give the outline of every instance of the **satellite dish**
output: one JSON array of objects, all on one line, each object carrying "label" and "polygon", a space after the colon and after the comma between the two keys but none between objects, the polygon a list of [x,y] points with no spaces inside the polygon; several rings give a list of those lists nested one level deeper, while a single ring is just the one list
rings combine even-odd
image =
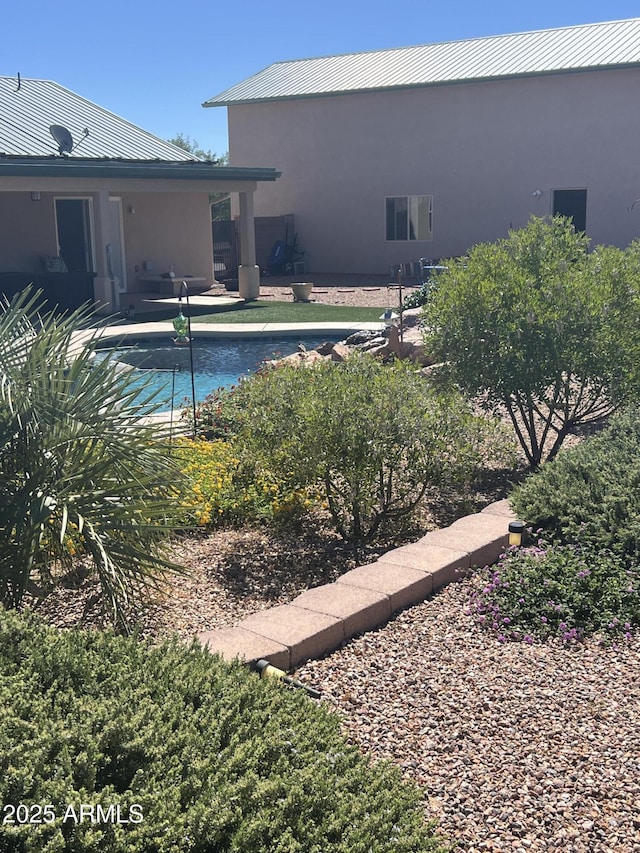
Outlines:
[{"label": "satellite dish", "polygon": [[70,153],[73,148],[73,139],[69,130],[65,126],[55,124],[50,126],[49,130],[53,138],[58,145],[59,154],[64,155]]}]

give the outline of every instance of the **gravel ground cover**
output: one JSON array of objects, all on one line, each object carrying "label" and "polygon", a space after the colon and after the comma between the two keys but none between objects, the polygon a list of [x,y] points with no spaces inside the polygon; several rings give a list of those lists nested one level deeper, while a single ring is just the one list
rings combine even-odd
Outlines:
[{"label": "gravel ground cover", "polygon": [[[357,275],[307,274],[306,278],[314,284],[310,300],[326,304],[384,308],[388,306],[395,308],[399,305],[400,296],[397,284],[384,276],[374,275]],[[299,280],[289,276],[262,276],[259,298],[281,301],[293,301],[292,282]],[[419,286],[417,279],[409,279],[403,282],[402,289],[403,299]],[[207,292],[211,295],[229,296],[223,285],[216,284]]]},{"label": "gravel ground cover", "polygon": [[340,713],[351,739],[370,755],[395,762],[424,789],[426,816],[439,818],[441,830],[455,843],[455,853],[486,851],[546,851],[556,853],[633,853],[640,850],[640,639],[605,649],[593,640],[570,648],[551,645],[503,644],[479,630],[465,611],[474,580],[466,579],[438,592],[432,599],[403,612],[385,626],[356,639],[323,660],[307,662],[296,674],[302,681],[323,691],[323,699]]}]

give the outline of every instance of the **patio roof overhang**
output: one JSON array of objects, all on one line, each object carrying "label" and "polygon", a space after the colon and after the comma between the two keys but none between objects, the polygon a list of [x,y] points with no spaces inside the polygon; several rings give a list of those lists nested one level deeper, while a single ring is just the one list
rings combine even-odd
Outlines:
[{"label": "patio roof overhang", "polygon": [[95,159],[53,156],[45,157],[25,157],[0,154],[0,178],[52,178],[105,179],[110,178],[138,180],[191,180],[215,183],[246,183],[278,180],[281,173],[272,168],[221,166],[202,161],[182,161]]}]

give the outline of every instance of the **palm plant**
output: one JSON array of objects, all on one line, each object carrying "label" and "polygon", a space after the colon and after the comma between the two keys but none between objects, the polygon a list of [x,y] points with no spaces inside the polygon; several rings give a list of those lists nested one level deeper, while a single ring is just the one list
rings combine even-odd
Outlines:
[{"label": "palm plant", "polygon": [[131,600],[179,567],[166,558],[165,544],[173,523],[173,497],[181,486],[180,472],[169,458],[166,433],[140,416],[156,409],[149,390],[141,400],[127,373],[108,361],[94,359],[100,331],[90,328],[91,311],[85,307],[65,316],[42,312],[39,295],[25,291],[0,308],[0,567],[0,600],[6,607],[19,607],[27,591],[43,592],[81,556],[97,571],[105,609],[118,625],[126,628],[126,610]]}]

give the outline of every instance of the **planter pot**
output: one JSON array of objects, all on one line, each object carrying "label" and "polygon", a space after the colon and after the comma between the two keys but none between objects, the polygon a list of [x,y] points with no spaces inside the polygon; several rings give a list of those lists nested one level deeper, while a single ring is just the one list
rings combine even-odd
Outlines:
[{"label": "planter pot", "polygon": [[291,286],[295,302],[309,302],[311,293],[313,287],[313,283],[306,282],[304,283],[293,283]]}]

